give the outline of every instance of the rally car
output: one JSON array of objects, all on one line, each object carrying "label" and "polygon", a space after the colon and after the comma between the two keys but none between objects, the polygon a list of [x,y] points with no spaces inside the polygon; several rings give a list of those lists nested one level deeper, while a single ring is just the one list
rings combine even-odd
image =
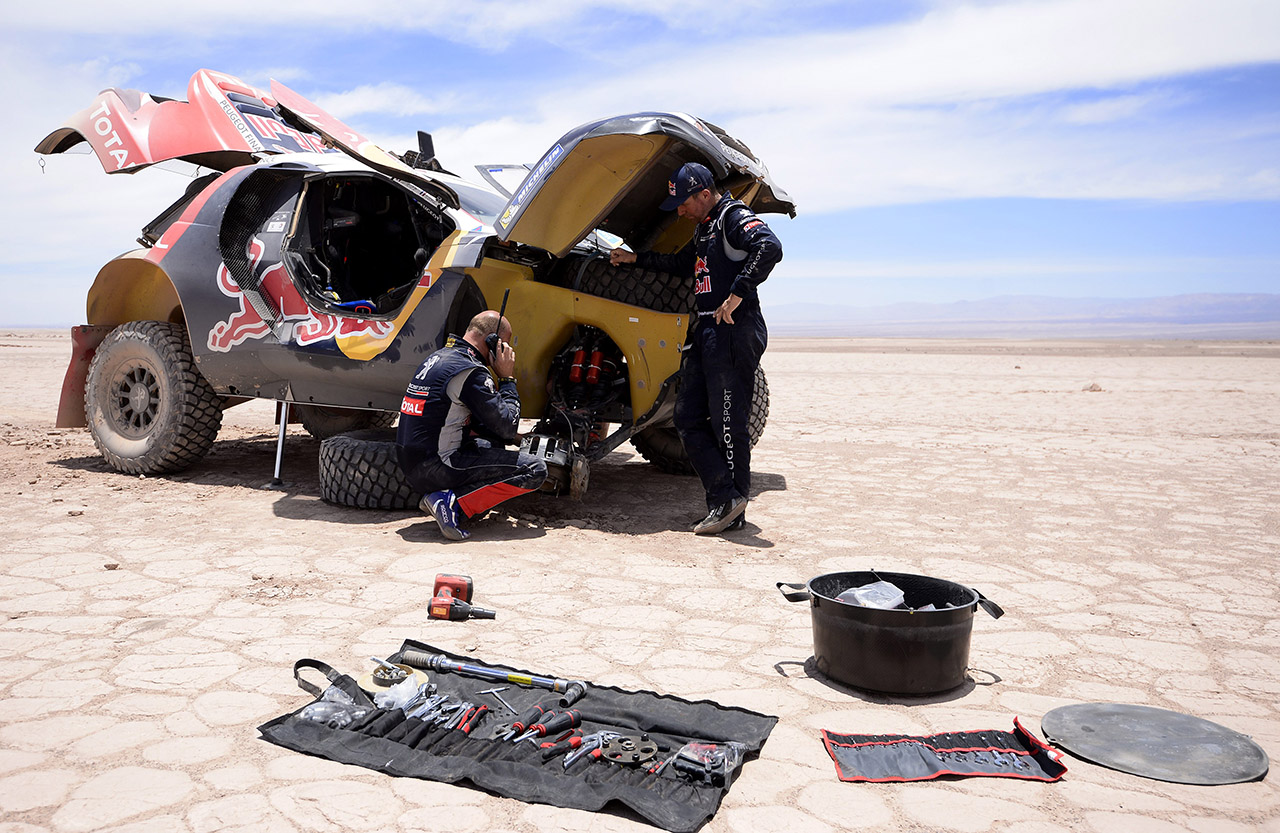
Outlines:
[{"label": "rally car", "polygon": [[[573,128],[535,163],[518,169],[523,178],[512,194],[501,189],[501,166],[480,169],[487,182],[473,182],[443,170],[425,133],[417,150],[393,156],[278,81],[263,91],[226,74],[201,69],[190,79],[186,102],[113,87],[35,146],[38,153],[60,153],[87,142],[108,173],[133,173],[161,162],[183,160],[203,171],[177,200],[142,228],[137,247],[102,266],[87,296],[86,324],[73,329],[73,353],[59,404],[58,427],[88,426],[101,455],[119,472],[152,474],[178,471],[200,460],[217,437],[223,409],[257,397],[288,402],[307,430],[321,438],[394,424],[406,382],[419,363],[478,312],[502,303],[513,326],[522,417],[538,421],[524,439],[525,448],[548,459],[548,489],[582,495],[588,465],[629,440],[645,458],[667,470],[688,471],[688,460],[670,423],[681,353],[693,304],[687,278],[608,265],[607,249],[621,241],[638,250],[675,251],[692,237],[692,224],[660,209],[670,172],[688,160],[707,164],[723,186],[758,211],[794,213],[794,205],[747,147],[711,124],[684,114],[648,112],[603,119]],[[400,476],[329,489],[325,497],[359,505],[390,506],[411,502]],[[768,408],[767,383],[757,376],[752,437],[762,432]],[[350,474],[329,469],[329,480]]]}]

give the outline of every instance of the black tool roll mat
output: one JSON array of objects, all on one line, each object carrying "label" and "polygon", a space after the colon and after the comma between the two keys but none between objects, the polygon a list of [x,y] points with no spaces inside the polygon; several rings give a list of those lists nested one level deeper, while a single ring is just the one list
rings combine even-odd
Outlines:
[{"label": "black tool roll mat", "polygon": [[945,733],[927,736],[838,734],[827,730],[822,731],[824,743],[842,781],[893,782],[928,780],[942,776],[992,776],[1056,782],[1067,771],[1059,753],[1028,732],[1015,717],[1013,732],[991,730]]},{"label": "black tool roll mat", "polygon": [[[706,701],[693,702],[667,695],[591,684],[573,707],[582,714],[582,733],[608,730],[637,735],[644,733],[659,746],[657,754],[649,763],[626,765],[584,757],[566,771],[563,755],[545,761],[537,744],[502,742],[493,736],[515,717],[490,696],[476,693],[503,684],[459,674],[427,672],[440,693],[489,705],[493,710],[471,734],[430,726],[398,709],[379,709],[341,729],[299,718],[302,708],[257,727],[264,739],[290,749],[387,773],[451,783],[465,782],[509,798],[592,811],[618,801],[657,826],[671,831],[693,831],[713,816],[741,766],[707,783],[692,780],[679,767],[665,766],[656,775],[648,771],[690,742],[740,743],[746,756],[754,757],[768,737],[778,718]],[[519,713],[538,703],[554,703],[561,696],[546,689],[509,685],[500,694]],[[334,686],[362,697],[353,680],[314,660],[300,660],[294,674],[307,667],[324,671]],[[482,661],[407,639],[391,661],[398,662],[405,650],[443,654],[456,661],[485,666]],[[299,678],[299,684],[314,694],[321,690]],[[506,672],[529,674],[503,666],[486,666]]]}]

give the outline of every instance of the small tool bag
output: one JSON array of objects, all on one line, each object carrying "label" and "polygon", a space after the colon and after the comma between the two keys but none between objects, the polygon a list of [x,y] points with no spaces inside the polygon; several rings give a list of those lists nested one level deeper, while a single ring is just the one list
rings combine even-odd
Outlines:
[{"label": "small tool bag", "polygon": [[937,734],[928,736],[839,734],[822,730],[824,743],[842,781],[892,782],[929,780],[943,776],[992,776],[1056,782],[1066,772],[1061,753],[1052,749],[1029,732],[1014,718],[1014,732],[992,730]]},{"label": "small tool bag", "polygon": [[[300,660],[294,671],[301,687],[317,697],[311,704],[257,727],[265,740],[290,749],[399,776],[414,777],[450,783],[465,782],[509,798],[591,811],[603,810],[614,801],[629,808],[660,828],[678,832],[695,830],[713,816],[741,768],[743,757],[755,757],[778,718],[706,701],[692,702],[671,696],[591,684],[573,707],[581,713],[581,732],[616,731],[629,736],[645,736],[656,750],[651,758],[623,763],[587,756],[566,770],[563,756],[545,759],[537,743],[503,741],[497,734],[514,716],[499,706],[469,733],[433,726],[396,709],[377,709],[352,679],[315,660]],[[694,779],[696,761],[682,760],[680,766],[659,766],[687,746],[737,749],[730,766]],[[478,692],[493,687],[493,681],[457,674],[429,673],[439,692],[464,700],[485,700]],[[502,695],[516,712],[560,698],[548,690],[511,685]],[[338,728],[314,717],[316,712],[337,701],[356,717]],[[443,654],[456,661],[484,665],[481,661],[409,640],[390,661],[397,662],[406,650]],[[323,672],[332,685],[324,690],[302,679],[301,672],[309,668]],[[487,666],[507,673],[529,673],[498,666]],[[309,708],[311,720],[301,716]]]}]

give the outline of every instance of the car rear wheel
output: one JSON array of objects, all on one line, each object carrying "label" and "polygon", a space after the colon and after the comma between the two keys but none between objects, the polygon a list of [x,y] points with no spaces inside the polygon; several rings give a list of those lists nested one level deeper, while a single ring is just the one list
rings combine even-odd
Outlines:
[{"label": "car rear wheel", "polygon": [[122,324],[107,335],[97,349],[89,369],[85,392],[85,411],[90,432],[100,453],[115,470],[130,474],[157,474],[181,471],[202,459],[213,443],[221,426],[222,400],[197,369],[185,329],[174,323],[155,321],[139,321]]},{"label": "car rear wheel", "polygon": [[397,413],[301,404],[292,405],[304,429],[317,440],[324,440],[339,434],[368,429],[389,428],[395,425]]},{"label": "car rear wheel", "polygon": [[[643,458],[666,472],[680,474],[695,474],[694,470],[674,425],[662,425],[648,428],[632,436],[629,440]],[[757,367],[754,379],[751,413],[749,417],[748,427],[752,448],[756,445],[763,434],[767,421],[769,409],[769,390],[767,380],[762,368]]]},{"label": "car rear wheel", "polygon": [[421,496],[414,491],[405,478],[397,462],[394,431],[383,429],[368,429],[336,435],[322,441],[319,454],[319,477],[322,500],[338,505],[371,509],[416,509]]}]

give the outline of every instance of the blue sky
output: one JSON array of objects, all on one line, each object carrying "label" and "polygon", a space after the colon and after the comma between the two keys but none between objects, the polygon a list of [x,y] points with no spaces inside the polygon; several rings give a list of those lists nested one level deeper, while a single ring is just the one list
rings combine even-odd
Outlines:
[{"label": "blue sky", "polygon": [[190,4],[134,2],[116,6],[71,1],[55,8],[28,3],[12,11],[0,40],[0,64],[14,91],[0,168],[8,196],[0,212],[1,273],[7,296],[0,323],[9,327],[81,323],[84,295],[101,263],[129,247],[140,227],[181,191],[185,182],[164,170],[108,178],[89,156],[54,157],[41,168],[31,147],[103,88],[116,85],[181,99],[196,68],[220,69],[264,89],[274,76],[394,151],[412,147],[417,129],[429,130],[445,166],[462,173],[483,162],[532,162],[568,128],[601,116],[648,109],[686,111],[721,125],[752,147],[798,204],[799,217],[771,219],[787,255],[761,293],[766,306],[798,302],[871,306],[906,301],[951,302],[1011,294],[1116,298],[1195,293],[1280,291],[1280,3],[1270,0],[1068,0],[893,2],[704,2],[700,0],[566,0],[562,2],[376,3],[303,2]]}]

